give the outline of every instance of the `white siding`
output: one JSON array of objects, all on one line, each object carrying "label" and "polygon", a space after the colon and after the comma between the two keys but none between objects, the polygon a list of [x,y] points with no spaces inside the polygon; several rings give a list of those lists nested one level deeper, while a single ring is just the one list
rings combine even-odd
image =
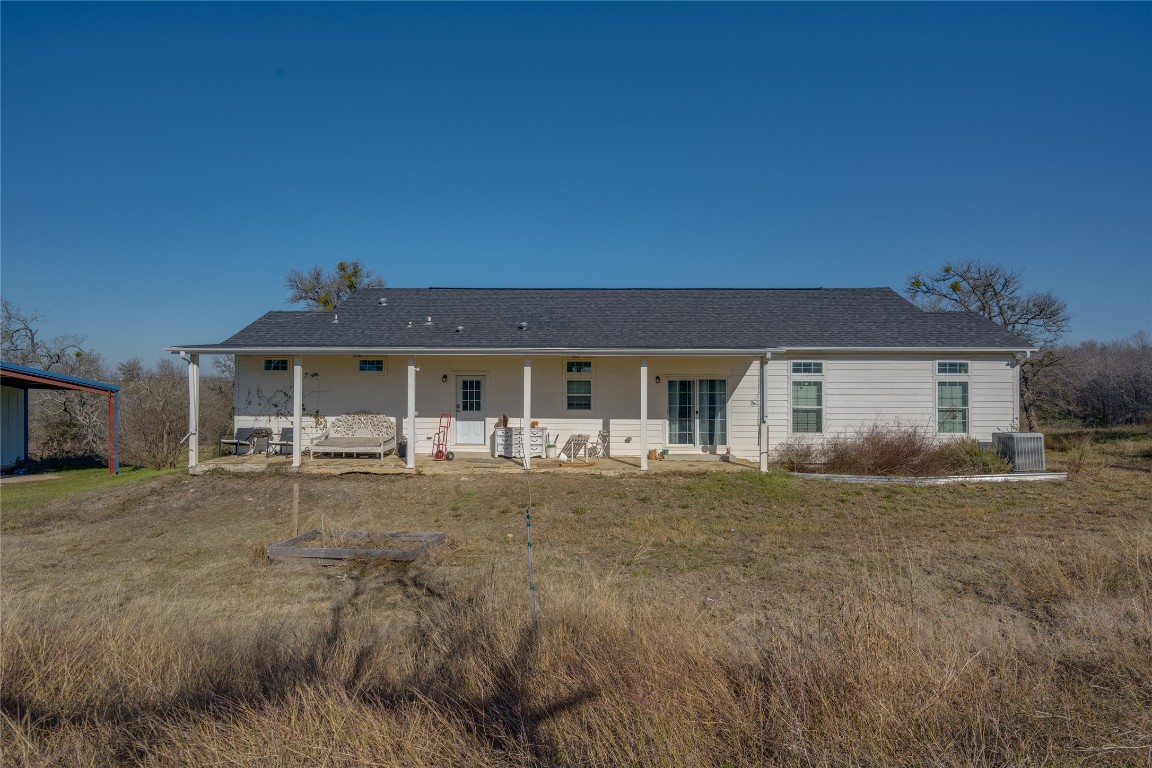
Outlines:
[{"label": "white siding", "polygon": [[980,440],[990,440],[992,432],[1015,431],[1020,429],[1018,422],[1018,399],[1015,361],[1010,358],[970,358],[970,401],[973,405],[970,412],[970,435]]},{"label": "white siding", "polygon": [[[916,425],[936,433],[936,361],[961,360],[970,363],[970,436],[989,441],[992,432],[1013,428],[1016,415],[1016,372],[1011,355],[867,354],[806,354],[774,355],[768,364],[767,411],[770,449],[791,438],[791,360],[817,360],[824,363],[824,436],[839,434],[878,423]],[[609,357],[533,356],[532,415],[560,446],[573,434],[609,431],[611,454],[631,457],[640,454],[639,357]],[[690,452],[702,449],[667,445],[667,382],[673,378],[727,380],[728,449],[736,456],[756,462],[759,451],[759,357],[668,357],[648,356],[649,407],[647,421],[649,448]],[[523,399],[523,356],[424,356],[416,357],[417,423],[414,443],[418,454],[429,454],[441,413],[455,414],[457,375],[485,376],[485,434],[490,436],[498,418],[507,414],[511,426],[521,426]],[[397,420],[399,434],[406,433],[406,356],[387,356],[385,373],[360,373],[357,359],[350,355],[304,356],[304,442],[319,431],[313,414],[328,417],[359,410],[382,412]],[[236,427],[271,426],[277,430],[291,425],[292,371],[263,372],[263,356],[237,356]],[[592,360],[593,406],[590,412],[566,412],[565,362],[574,359]],[[449,442],[455,446],[454,428]]]},{"label": "white siding", "polygon": [[[824,436],[848,433],[874,424],[915,426],[937,434],[936,380],[961,380],[969,382],[969,436],[984,441],[990,440],[993,432],[1014,428],[1016,392],[1015,362],[1011,355],[905,354],[805,354],[773,357],[769,372],[770,445],[773,449],[791,437],[790,385],[792,360],[816,360],[824,362]],[[969,362],[969,375],[937,375],[937,362],[950,360]],[[774,418],[771,413],[780,408],[781,418]],[[940,435],[940,439],[950,439],[959,435]],[[796,379],[810,378],[797,374]]]}]

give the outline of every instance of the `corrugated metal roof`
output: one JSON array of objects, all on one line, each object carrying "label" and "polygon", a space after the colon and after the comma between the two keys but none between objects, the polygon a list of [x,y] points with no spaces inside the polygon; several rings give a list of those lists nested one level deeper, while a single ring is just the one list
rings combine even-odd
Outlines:
[{"label": "corrugated metal roof", "polygon": [[0,361],[0,380],[4,380],[7,385],[23,387],[27,385],[31,388],[89,389],[112,393],[120,391],[120,387],[109,383],[86,379],[30,367],[17,365],[4,361]]}]

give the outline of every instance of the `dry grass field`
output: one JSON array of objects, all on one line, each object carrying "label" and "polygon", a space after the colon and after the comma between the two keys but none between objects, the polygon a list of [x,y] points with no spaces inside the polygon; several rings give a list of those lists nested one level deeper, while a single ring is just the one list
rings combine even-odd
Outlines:
[{"label": "dry grass field", "polygon": [[[614,477],[533,474],[530,479],[538,620],[530,622],[524,515],[529,489],[526,475],[295,477],[289,474],[164,476],[53,495],[5,485],[3,493],[0,727],[4,766],[1149,766],[1152,756],[1152,441],[1120,438],[1101,444],[1072,435],[1057,441],[1049,464],[1073,471],[1068,482],[929,487],[840,485],[751,472]],[[446,531],[449,542],[429,560],[409,566],[302,567],[267,561],[263,548],[292,535],[292,483],[300,484],[300,530]]]}]

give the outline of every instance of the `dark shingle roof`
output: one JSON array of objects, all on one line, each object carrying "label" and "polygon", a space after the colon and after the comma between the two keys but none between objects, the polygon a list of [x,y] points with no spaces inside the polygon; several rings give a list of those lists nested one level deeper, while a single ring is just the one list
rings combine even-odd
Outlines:
[{"label": "dark shingle roof", "polygon": [[888,288],[836,289],[404,289],[362,289],[333,312],[271,311],[214,348],[532,349],[696,349],[837,348],[918,347],[1027,349],[1032,345],[981,316],[967,313],[927,313]]}]

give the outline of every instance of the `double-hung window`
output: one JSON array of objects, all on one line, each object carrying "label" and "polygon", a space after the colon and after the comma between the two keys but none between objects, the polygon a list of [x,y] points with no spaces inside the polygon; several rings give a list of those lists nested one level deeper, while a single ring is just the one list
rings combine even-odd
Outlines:
[{"label": "double-hung window", "polygon": [[593,384],[592,377],[592,362],[588,360],[567,360],[566,364],[565,379],[565,411],[592,411]]},{"label": "double-hung window", "polygon": [[823,391],[823,363],[816,361],[792,361],[791,366],[791,432],[796,433],[823,433],[823,414],[824,410]]},{"label": "double-hung window", "polygon": [[937,361],[937,432],[944,434],[967,434],[969,430],[969,363],[956,361]]}]

